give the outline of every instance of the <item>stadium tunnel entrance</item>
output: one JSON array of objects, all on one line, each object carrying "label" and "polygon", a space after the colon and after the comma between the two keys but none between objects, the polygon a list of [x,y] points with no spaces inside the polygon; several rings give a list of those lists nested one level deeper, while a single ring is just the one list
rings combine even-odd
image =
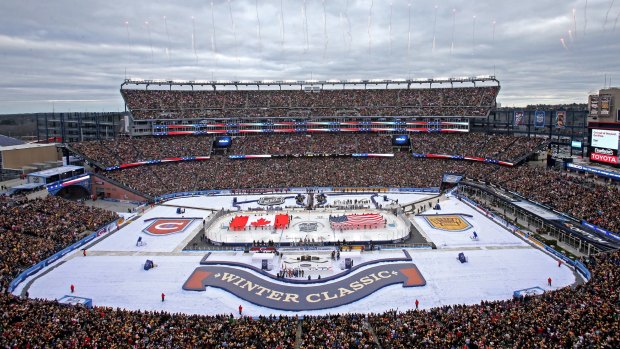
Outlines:
[{"label": "stadium tunnel entrance", "polygon": [[90,199],[91,194],[89,190],[84,187],[80,185],[71,185],[62,188],[57,192],[55,196],[61,197],[61,198],[69,200]]}]

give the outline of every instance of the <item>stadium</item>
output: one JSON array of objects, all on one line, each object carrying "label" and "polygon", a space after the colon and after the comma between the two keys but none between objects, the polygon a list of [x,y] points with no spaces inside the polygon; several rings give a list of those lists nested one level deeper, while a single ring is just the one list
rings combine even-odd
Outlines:
[{"label": "stadium", "polygon": [[[64,144],[66,153],[85,159],[91,171],[48,185],[51,196],[33,202],[4,199],[4,216],[16,239],[26,236],[31,219],[57,220],[52,207],[59,207],[59,200],[85,193],[98,200],[135,201],[139,206],[119,215],[68,202],[62,204],[71,220],[53,229],[71,229],[73,224],[94,232],[81,240],[79,234],[39,235],[30,238],[42,245],[37,264],[20,272],[19,265],[29,267],[18,246],[4,284],[12,294],[41,299],[35,302],[5,297],[5,309],[21,306],[75,312],[77,317],[105,317],[117,312],[161,324],[167,313],[182,314],[166,320],[192,327],[213,327],[229,316],[240,318],[228,331],[252,331],[264,347],[307,346],[319,336],[322,345],[353,340],[369,346],[422,346],[433,336],[435,345],[473,341],[482,345],[492,332],[453,335],[455,325],[492,322],[497,328],[529,311],[541,324],[526,326],[553,341],[549,326],[568,326],[566,320],[553,319],[553,305],[572,306],[602,321],[613,314],[615,305],[603,305],[617,290],[610,275],[618,242],[612,232],[617,225],[609,205],[566,205],[556,191],[568,191],[588,201],[594,184],[601,203],[615,200],[614,189],[584,181],[581,176],[526,163],[549,147],[546,138],[470,133],[468,118],[490,114],[500,89],[495,77],[478,77],[449,82],[453,87],[427,88],[438,81],[375,81],[345,82],[307,81],[262,83],[278,89],[239,90],[236,82],[212,84],[211,90],[200,90],[204,82],[125,81],[120,91],[132,114],[136,137]],[[571,221],[582,216],[596,229],[581,228],[570,235],[586,258],[578,258],[546,244],[543,234]],[[207,337],[191,339],[200,346],[222,341],[216,331]],[[496,343],[524,343],[526,330],[509,339],[495,338]],[[264,338],[269,331],[284,331],[284,338]],[[195,91],[172,89],[189,84]],[[166,89],[145,89],[152,85],[168,85]],[[333,321],[339,330],[327,335]],[[65,304],[82,304],[69,309]],[[100,339],[105,344],[116,339]]]},{"label": "stadium", "polygon": [[[494,74],[456,77],[386,79],[232,80],[183,80],[126,78],[118,83],[126,112],[117,135],[89,140],[46,134],[43,138],[60,152],[67,166],[25,174],[24,183],[0,195],[1,347],[10,348],[614,348],[620,347],[620,201],[617,166],[620,123],[613,122],[617,88],[588,96],[588,112],[523,108],[502,109],[497,100],[505,87]],[[583,144],[575,145],[578,114],[583,116]],[[496,121],[507,114],[511,125],[479,128]],[[2,154],[4,163],[15,161],[8,152]]]}]

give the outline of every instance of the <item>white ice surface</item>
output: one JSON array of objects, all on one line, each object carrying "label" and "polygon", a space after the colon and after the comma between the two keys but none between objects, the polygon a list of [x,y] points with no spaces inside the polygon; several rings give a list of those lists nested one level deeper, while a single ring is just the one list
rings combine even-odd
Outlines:
[{"label": "white ice surface", "polygon": [[[185,213],[181,215],[176,213],[176,207],[157,206],[147,212],[115,233],[89,249],[93,251],[138,251],[161,252],[169,252],[175,250],[179,244],[189,236],[195,234],[202,225],[202,220],[211,213],[210,211],[190,209],[186,209]],[[154,221],[144,222],[149,218],[164,218],[199,217],[200,219],[194,221],[182,232],[161,236],[153,236],[142,231]],[[139,247],[136,246],[136,241],[141,236],[146,245]]]},{"label": "white ice surface", "polygon": [[[34,281],[29,290],[30,297],[56,299],[68,294],[70,285],[75,284],[77,296],[92,298],[94,305],[197,314],[237,313],[237,307],[242,304],[245,315],[293,314],[262,307],[246,302],[223,290],[208,287],[205,292],[184,291],[181,286],[198,265],[203,254],[171,253],[187,235],[193,226],[187,232],[163,237],[146,237],[148,245],[137,249],[134,243],[144,226],[143,219],[160,216],[175,217],[175,207],[156,207],[133,223],[103,240],[89,250],[100,251],[84,258],[78,252],[68,256],[67,261]],[[476,243],[469,239],[470,232],[432,231],[424,220],[417,222],[430,237],[446,244],[440,250],[410,250],[413,260],[427,281],[427,286],[410,288],[394,285],[382,289],[361,300],[345,306],[317,311],[303,312],[298,314],[322,314],[352,312],[380,312],[396,308],[400,310],[411,309],[416,298],[423,309],[450,304],[474,304],[484,300],[510,299],[515,290],[538,286],[546,290],[567,286],[576,281],[573,272],[564,265],[559,268],[556,260],[545,253],[526,244],[464,204],[452,199],[442,202],[442,213],[465,213],[475,215],[471,221],[481,239]],[[211,255],[210,260],[223,260],[252,263],[250,256],[232,252],[218,252]],[[401,256],[400,250],[386,250],[378,252],[362,252],[360,261]],[[186,209],[185,217],[207,215],[208,211]],[[153,259],[158,267],[145,272],[142,267],[146,259]],[[462,248],[470,262],[462,264],[455,259]],[[553,279],[553,288],[546,285],[548,276]],[[162,303],[160,296],[163,291],[166,295],[166,301]]]},{"label": "white ice surface", "polygon": [[[29,291],[31,297],[57,299],[69,293],[69,285],[74,284],[76,288],[76,295],[93,299],[94,305],[146,310],[161,310],[197,314],[235,313],[240,303],[244,308],[244,314],[253,316],[288,313],[262,307],[246,302],[221,289],[209,288],[204,292],[185,291],[180,288],[198,264],[201,256],[90,256],[73,258],[34,282]],[[384,288],[361,300],[345,306],[317,311],[303,312],[299,314],[322,314],[352,312],[380,312],[396,308],[403,310],[412,308],[415,299],[419,299],[422,309],[450,304],[474,304],[484,300],[510,299],[514,290],[538,286],[546,290],[566,286],[574,282],[574,276],[566,266],[558,268],[554,259],[532,248],[508,250],[478,250],[465,252],[470,262],[462,264],[456,260],[457,251],[425,250],[412,252],[413,260],[427,281],[427,286],[411,288],[394,285]],[[147,258],[153,259],[158,266],[145,272],[141,267]],[[547,277],[553,278],[553,287],[546,286]],[[160,297],[162,292],[166,294],[166,301],[162,303]]]},{"label": "white ice surface", "polygon": [[[429,238],[436,244],[437,248],[475,246],[523,246],[528,245],[524,241],[508,232],[498,224],[490,220],[478,211],[464,203],[455,199],[440,202],[441,210],[435,210],[429,209],[423,213],[431,215],[436,213],[441,214],[458,214],[458,213],[471,215],[474,217],[461,217],[469,222],[472,226],[471,228],[463,231],[448,231],[433,228],[423,216],[415,216],[414,220],[424,231]],[[475,230],[478,236],[478,240],[471,239]]]}]

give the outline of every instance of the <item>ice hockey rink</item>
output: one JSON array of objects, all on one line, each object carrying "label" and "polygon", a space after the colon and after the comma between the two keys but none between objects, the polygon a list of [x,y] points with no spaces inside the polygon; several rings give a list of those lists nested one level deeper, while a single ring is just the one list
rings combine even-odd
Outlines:
[{"label": "ice hockey rink", "polygon": [[[221,209],[236,210],[232,203],[232,196],[176,198],[151,209],[118,231],[104,238],[88,249],[86,257],[79,251],[64,257],[51,268],[21,284],[14,292],[19,293],[26,287],[31,298],[57,299],[70,293],[69,286],[75,285],[75,296],[91,298],[96,306],[118,307],[135,310],[162,311],[193,314],[236,314],[238,305],[243,305],[245,315],[294,314],[290,312],[259,306],[241,299],[222,289],[209,287],[203,292],[187,291],[181,288],[207,252],[181,251],[216,211]],[[465,222],[464,230],[437,229],[424,217],[409,215],[410,220],[436,245],[438,249],[408,249],[413,261],[426,280],[426,286],[405,288],[398,284],[385,287],[356,302],[334,308],[294,313],[311,315],[354,312],[362,313],[412,309],[417,298],[422,309],[452,304],[474,304],[484,300],[510,299],[514,291],[532,287],[548,290],[567,286],[575,282],[574,272],[564,265],[558,267],[557,260],[530,245],[487,218],[477,210],[453,198],[441,201],[441,210],[429,210],[423,213],[443,218],[435,221],[440,223],[459,215]],[[191,220],[182,232],[172,234],[156,235],[144,233],[155,218],[181,216]],[[256,258],[241,251],[212,251],[209,261],[235,262],[258,266]],[[378,259],[403,257],[402,249],[384,249],[380,251],[342,253],[355,259],[357,264]],[[419,201],[434,196],[426,194],[401,194],[389,193],[389,198],[403,204]],[[370,198],[370,194],[338,196],[338,200]],[[261,195],[237,196],[237,202],[258,200]],[[143,268],[146,259],[153,260],[157,266],[147,272]],[[272,274],[279,270],[282,262],[274,256]],[[461,263],[455,259],[461,251],[468,257],[468,263]],[[146,243],[142,246],[135,246],[139,236]],[[183,214],[176,214],[177,206],[186,208]],[[334,274],[341,272],[338,264],[334,264]],[[161,303],[160,294],[166,293],[166,301]],[[254,202],[248,202],[246,208],[256,207]],[[474,230],[478,236],[477,241],[471,238]],[[549,277],[553,280],[553,286],[546,285]]]}]

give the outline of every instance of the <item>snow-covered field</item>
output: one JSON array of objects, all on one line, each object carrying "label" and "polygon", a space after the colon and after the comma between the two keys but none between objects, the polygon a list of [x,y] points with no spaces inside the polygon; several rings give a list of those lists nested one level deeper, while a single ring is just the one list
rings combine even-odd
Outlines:
[{"label": "snow-covered field", "polygon": [[[160,236],[147,235],[141,231],[150,223],[143,220],[158,217],[178,217],[172,205],[200,208],[230,209],[232,202],[231,196],[175,199],[152,209],[122,229],[91,247],[86,258],[79,252],[68,255],[62,264],[34,281],[28,290],[30,297],[56,299],[68,294],[70,285],[75,285],[75,295],[93,299],[93,305],[197,314],[236,313],[239,305],[243,306],[245,315],[287,314],[287,312],[258,306],[242,300],[224,290],[208,287],[205,292],[185,291],[181,287],[196,268],[204,254],[193,252],[179,252],[181,247],[199,231],[203,221],[195,221],[182,233]],[[558,268],[557,261],[545,253],[532,247],[486,218],[480,213],[454,198],[442,202],[442,213],[462,213],[474,216],[465,218],[474,226],[469,230],[457,232],[433,229],[422,217],[411,218],[436,244],[438,249],[409,250],[414,262],[428,283],[421,287],[404,288],[398,284],[386,287],[357,302],[335,308],[299,313],[304,314],[323,314],[343,312],[379,312],[397,308],[401,310],[413,308],[415,299],[419,299],[422,309],[450,304],[473,304],[485,300],[510,299],[514,290],[538,286],[546,290],[567,286],[575,282],[573,271],[563,265]],[[246,263],[258,266],[258,259],[240,252],[213,252],[209,261],[229,261]],[[397,249],[360,253],[355,252],[356,264],[370,260],[403,256],[402,250]],[[211,211],[187,208],[184,217],[209,217]],[[152,259],[158,266],[146,272],[142,267],[146,259]],[[455,260],[459,252],[464,252],[470,261],[463,264]],[[135,246],[137,237],[141,235],[148,245],[141,247]],[[418,201],[411,197],[401,197],[400,203]],[[479,241],[470,240],[473,230],[477,232]],[[553,278],[553,287],[547,286],[547,277]],[[166,293],[166,301],[161,303],[160,294]],[[274,263],[275,273],[281,263]],[[245,199],[238,196],[239,202]]]}]

